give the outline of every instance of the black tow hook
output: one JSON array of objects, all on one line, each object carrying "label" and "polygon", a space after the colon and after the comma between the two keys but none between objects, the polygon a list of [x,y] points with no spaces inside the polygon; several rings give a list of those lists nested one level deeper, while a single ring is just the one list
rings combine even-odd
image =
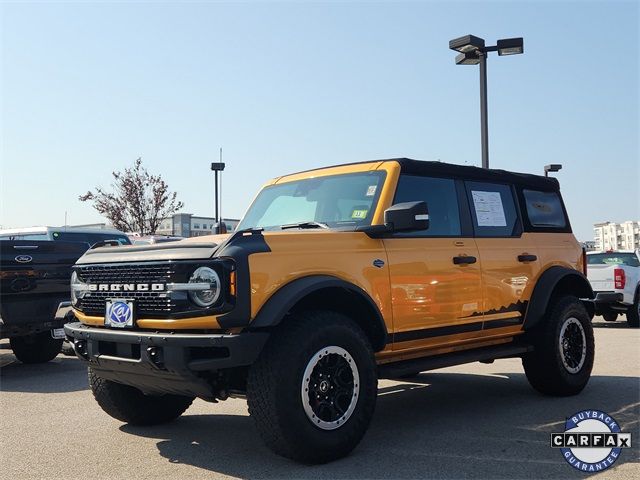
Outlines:
[{"label": "black tow hook", "polygon": [[154,365],[158,368],[163,369],[164,365],[163,353],[161,348],[153,346],[146,348],[146,350],[149,358]]},{"label": "black tow hook", "polygon": [[90,359],[89,358],[87,346],[87,342],[84,340],[74,340],[72,344],[75,352],[77,356],[84,358],[86,360]]}]

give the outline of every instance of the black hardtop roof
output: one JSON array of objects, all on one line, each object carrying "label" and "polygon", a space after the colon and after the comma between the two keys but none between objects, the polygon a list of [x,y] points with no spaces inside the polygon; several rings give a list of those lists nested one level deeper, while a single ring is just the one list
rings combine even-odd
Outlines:
[{"label": "black hardtop roof", "polygon": [[556,178],[524,173],[514,172],[498,169],[486,169],[474,166],[460,165],[441,162],[416,160],[405,158],[393,159],[401,165],[401,173],[410,174],[417,174],[422,175],[433,174],[456,177],[461,177],[465,179],[511,183],[547,191],[559,191],[559,183]]},{"label": "black hardtop roof", "polygon": [[417,175],[433,175],[455,177],[459,177],[464,179],[510,183],[546,191],[559,191],[559,183],[556,178],[496,169],[485,169],[478,167],[434,161],[427,161],[404,158],[395,158],[391,159],[381,159],[347,163],[303,171],[297,173],[305,173],[339,166],[381,162],[390,162],[394,161],[400,164],[402,173]]}]

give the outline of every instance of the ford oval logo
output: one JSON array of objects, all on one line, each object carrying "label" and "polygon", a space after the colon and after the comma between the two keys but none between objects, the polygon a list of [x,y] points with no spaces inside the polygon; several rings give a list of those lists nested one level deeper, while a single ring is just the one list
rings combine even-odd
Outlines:
[{"label": "ford oval logo", "polygon": [[15,257],[15,261],[19,263],[28,263],[32,262],[33,258],[31,256],[27,255],[19,255]]},{"label": "ford oval logo", "polygon": [[112,325],[117,326],[123,326],[131,324],[132,316],[132,310],[128,303],[124,302],[117,301],[112,303],[109,307],[106,313],[109,321]]}]

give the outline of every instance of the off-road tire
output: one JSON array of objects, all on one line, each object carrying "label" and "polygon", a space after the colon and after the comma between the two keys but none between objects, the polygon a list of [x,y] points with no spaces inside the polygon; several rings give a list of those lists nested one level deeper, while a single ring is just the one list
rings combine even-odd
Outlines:
[{"label": "off-road tire", "polygon": [[[345,456],[351,452],[364,436],[374,412],[377,393],[377,370],[370,342],[362,330],[349,318],[339,313],[328,311],[307,311],[286,319],[274,332],[257,360],[250,369],[247,384],[247,395],[249,411],[260,435],[268,447],[277,454],[302,463],[311,464],[325,463]],[[315,425],[306,413],[301,394],[305,372],[309,369],[314,357],[324,349],[332,346],[343,349],[353,358],[359,378],[359,389],[354,409],[344,423],[331,430],[322,429]]]},{"label": "off-road tire", "polygon": [[[550,305],[545,318],[529,335],[529,339],[533,343],[534,351],[524,355],[522,361],[527,379],[533,388],[543,394],[555,396],[569,396],[577,394],[584,389],[589,380],[594,360],[595,350],[593,329],[588,312],[578,298],[571,296],[562,296],[554,299]],[[564,364],[560,344],[560,334],[564,324],[571,321],[575,319],[579,322],[579,326],[574,323],[574,328],[581,327],[585,338],[584,363],[575,373],[571,373]]]},{"label": "off-road tire", "polygon": [[608,322],[613,322],[617,320],[618,314],[616,313],[606,313],[602,315],[604,320]]},{"label": "off-road tire", "polygon": [[627,310],[626,315],[627,323],[630,328],[640,328],[640,290],[636,291],[634,304]]},{"label": "off-road tire", "polygon": [[26,336],[14,337],[10,339],[10,345],[14,354],[18,360],[26,364],[31,364],[44,363],[49,361],[56,357],[61,351],[63,340],[52,338],[50,331],[46,331]]},{"label": "off-road tire", "polygon": [[181,396],[168,394],[164,395],[146,395],[136,388],[108,380],[102,378],[89,367],[88,374],[90,387],[97,402],[104,411],[112,417],[119,420],[132,425],[155,425],[170,422],[186,411],[193,401],[194,397]]}]

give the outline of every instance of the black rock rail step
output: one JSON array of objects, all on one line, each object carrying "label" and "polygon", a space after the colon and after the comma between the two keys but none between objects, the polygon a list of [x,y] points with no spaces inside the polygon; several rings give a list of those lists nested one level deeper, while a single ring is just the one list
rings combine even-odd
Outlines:
[{"label": "black rock rail step", "polygon": [[518,357],[533,350],[532,345],[522,344],[511,344],[487,347],[413,359],[387,364],[379,365],[378,370],[379,378],[396,378],[408,375],[413,373],[431,370],[480,361],[485,362],[497,359]]}]

